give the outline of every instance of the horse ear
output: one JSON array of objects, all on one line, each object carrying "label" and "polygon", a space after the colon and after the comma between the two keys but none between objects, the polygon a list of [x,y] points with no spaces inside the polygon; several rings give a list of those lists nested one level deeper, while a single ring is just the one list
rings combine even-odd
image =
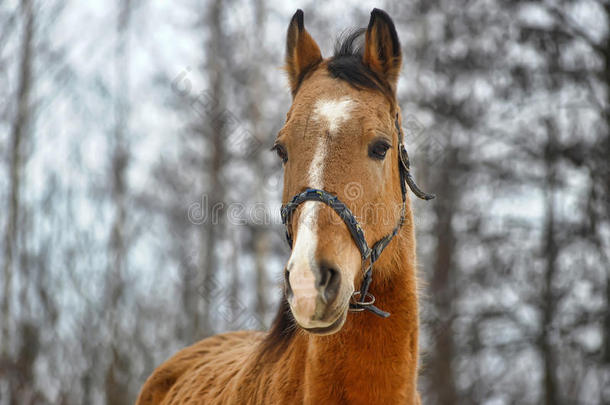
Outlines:
[{"label": "horse ear", "polygon": [[371,13],[369,24],[365,36],[365,43],[363,59],[363,63],[385,80],[391,85],[395,91],[402,63],[402,55],[400,43],[398,37],[393,21],[387,13],[381,10],[375,8]]},{"label": "horse ear", "polygon": [[322,56],[319,47],[304,27],[304,15],[302,10],[298,9],[292,18],[288,30],[287,35],[285,68],[288,74],[292,94],[295,94],[306,72],[316,65],[322,60]]}]

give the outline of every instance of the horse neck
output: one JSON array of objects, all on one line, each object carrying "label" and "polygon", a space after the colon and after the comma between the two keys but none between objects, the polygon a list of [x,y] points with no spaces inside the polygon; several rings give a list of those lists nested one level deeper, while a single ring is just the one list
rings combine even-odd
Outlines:
[{"label": "horse neck", "polygon": [[390,318],[384,319],[368,312],[350,314],[343,328],[338,333],[328,336],[302,335],[295,344],[303,346],[299,350],[306,350],[305,367],[305,403],[328,403],[329,398],[335,398],[337,403],[397,403],[397,398],[401,399],[400,403],[416,403],[416,392],[418,321],[415,264],[415,244],[412,226],[405,226],[384,252],[375,266],[370,291],[376,296],[378,307],[391,313]]}]

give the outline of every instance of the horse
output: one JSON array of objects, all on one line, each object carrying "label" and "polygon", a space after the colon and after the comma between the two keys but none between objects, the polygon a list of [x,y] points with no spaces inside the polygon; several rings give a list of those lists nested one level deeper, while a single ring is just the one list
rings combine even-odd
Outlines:
[{"label": "horse", "polygon": [[373,9],[367,29],[353,31],[339,42],[332,57],[323,59],[318,45],[305,28],[303,11],[297,9],[287,31],[285,67],[292,96],[292,104],[272,149],[277,153],[284,170],[283,207],[281,212],[291,253],[284,269],[284,290],[276,316],[269,331],[239,331],[212,336],[180,351],[156,369],[143,385],[137,401],[137,405],[156,404],[420,404],[417,388],[418,362],[418,298],[414,225],[408,186],[420,199],[434,198],[418,189],[411,175],[401,127],[401,112],[397,100],[396,89],[402,62],[401,47],[393,21],[385,11]]}]

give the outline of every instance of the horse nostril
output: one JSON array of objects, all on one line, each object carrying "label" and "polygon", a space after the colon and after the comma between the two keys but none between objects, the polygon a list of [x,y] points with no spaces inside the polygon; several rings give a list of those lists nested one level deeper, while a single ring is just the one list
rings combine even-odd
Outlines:
[{"label": "horse nostril", "polygon": [[339,291],[340,283],[340,272],[333,267],[326,264],[322,264],[319,268],[320,277],[317,282],[317,286],[321,296],[324,302],[328,304],[332,302],[337,296]]}]

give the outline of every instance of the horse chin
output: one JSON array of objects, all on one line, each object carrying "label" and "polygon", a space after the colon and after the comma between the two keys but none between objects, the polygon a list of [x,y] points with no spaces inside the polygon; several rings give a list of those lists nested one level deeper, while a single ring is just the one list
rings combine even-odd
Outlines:
[{"label": "horse chin", "polygon": [[326,326],[306,327],[302,325],[298,325],[305,331],[314,335],[321,335],[319,336],[330,335],[336,333],[342,328],[346,320],[348,312],[346,308],[346,310],[342,311],[338,318]]}]

